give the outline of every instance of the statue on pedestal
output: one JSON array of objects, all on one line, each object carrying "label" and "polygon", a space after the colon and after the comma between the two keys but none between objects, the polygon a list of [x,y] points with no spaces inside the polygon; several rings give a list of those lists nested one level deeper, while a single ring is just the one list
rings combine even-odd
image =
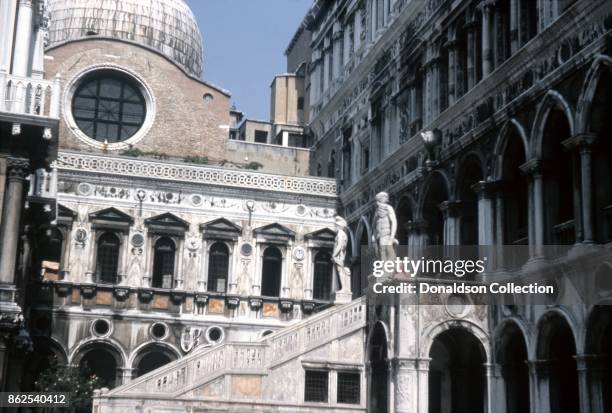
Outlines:
[{"label": "statue on pedestal", "polygon": [[387,192],[380,192],[375,197],[377,206],[375,214],[375,224],[374,228],[373,241],[376,247],[376,253],[377,259],[385,261],[393,261],[396,257],[394,246],[399,243],[395,237],[397,230],[397,221],[395,213],[392,207],[388,204],[389,198]]},{"label": "statue on pedestal", "polygon": [[350,302],[351,292],[351,272],[349,268],[345,266],[346,249],[348,244],[347,223],[342,217],[336,215],[335,224],[337,231],[334,244],[332,259],[334,266],[334,271],[337,277],[339,283],[339,287],[336,292],[336,296],[338,299],[340,295],[348,296]]}]

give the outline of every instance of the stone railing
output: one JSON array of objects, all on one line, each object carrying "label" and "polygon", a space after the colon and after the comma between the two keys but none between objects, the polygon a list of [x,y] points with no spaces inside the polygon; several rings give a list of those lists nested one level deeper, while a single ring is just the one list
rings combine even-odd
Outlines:
[{"label": "stone railing", "polygon": [[60,170],[110,174],[115,174],[125,176],[149,178],[177,181],[188,181],[194,183],[264,190],[269,191],[306,194],[315,196],[336,197],[336,180],[316,178],[288,176],[241,170],[233,170],[210,166],[190,165],[182,163],[154,160],[144,160],[131,158],[89,155],[72,152],[59,152],[57,162]]},{"label": "stone railing", "polygon": [[202,348],[189,355],[134,380],[107,393],[104,397],[120,397],[124,395],[139,395],[146,394],[150,397],[157,395],[161,398],[172,398],[204,384],[220,376],[234,372],[242,374],[264,374],[265,370],[305,353],[365,326],[366,322],[366,301],[363,297],[347,304],[331,308],[289,327],[264,337],[259,342],[243,343],[228,343],[213,347]]},{"label": "stone railing", "polygon": [[37,79],[6,74],[5,70],[0,70],[0,112],[5,112],[45,117],[58,119],[60,111],[60,80],[58,76],[53,80]]}]

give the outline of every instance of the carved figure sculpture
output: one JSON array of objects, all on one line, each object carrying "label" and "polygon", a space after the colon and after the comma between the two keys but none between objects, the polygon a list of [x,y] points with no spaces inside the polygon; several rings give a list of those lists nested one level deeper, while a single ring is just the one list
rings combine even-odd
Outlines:
[{"label": "carved figure sculpture", "polygon": [[388,204],[389,198],[387,192],[380,192],[375,197],[377,205],[375,216],[375,224],[373,237],[373,241],[377,249],[376,254],[378,259],[383,260],[394,260],[396,256],[394,246],[399,243],[395,238],[397,227],[397,221],[395,212],[392,207]]},{"label": "carved figure sculpture", "polygon": [[337,275],[340,286],[341,287],[337,290],[342,293],[351,293],[351,273],[349,268],[345,266],[346,249],[348,244],[347,225],[346,221],[342,217],[338,216],[335,219],[335,224],[337,232],[336,234],[332,259],[334,266],[335,272]]}]

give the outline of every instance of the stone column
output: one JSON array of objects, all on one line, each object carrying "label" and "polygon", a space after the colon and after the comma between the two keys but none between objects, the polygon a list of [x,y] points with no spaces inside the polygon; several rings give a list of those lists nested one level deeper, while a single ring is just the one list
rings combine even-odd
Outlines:
[{"label": "stone column", "polygon": [[2,212],[2,221],[3,225],[0,229],[0,283],[5,284],[14,284],[17,255],[19,241],[20,223],[24,203],[23,199],[24,195],[24,191],[25,179],[29,171],[29,165],[27,161],[13,158],[8,160],[7,177],[8,183],[6,188],[4,208]]},{"label": "stone column", "polygon": [[497,193],[495,197],[495,243],[497,252],[496,257],[495,268],[499,269],[503,269],[505,264],[504,261],[504,253],[503,249],[505,237],[504,230],[504,203],[502,187],[499,187]]},{"label": "stone column", "polygon": [[32,0],[19,0],[17,19],[17,26],[15,36],[15,42],[13,58],[13,74],[19,76],[29,76],[30,59],[31,39],[33,30],[32,29]]},{"label": "stone column", "polygon": [[528,193],[529,197],[528,205],[530,210],[528,216],[530,255],[530,259],[537,259],[543,257],[544,231],[544,201],[543,178],[543,165],[541,160],[530,160],[520,166],[521,172],[529,177],[529,189]]},{"label": "stone column", "polygon": [[580,413],[603,412],[603,402],[600,406],[602,409],[592,410],[592,403],[598,404],[595,399],[601,400],[601,396],[597,398],[598,394],[593,394],[590,377],[590,369],[597,364],[592,362],[598,358],[594,355],[589,355],[583,354],[579,355],[574,355],[577,365]]},{"label": "stone column", "polygon": [[481,181],[471,186],[472,190],[478,195],[478,245],[494,245],[494,241],[495,219],[493,211],[493,201],[492,194],[498,184],[494,182]]},{"label": "stone column", "polygon": [[499,364],[491,363],[486,363],[485,366],[486,370],[487,388],[487,412],[492,413],[505,413],[506,409],[505,399],[505,388],[501,372],[501,367]]},{"label": "stone column", "polygon": [[439,206],[444,218],[444,245],[460,245],[460,214],[462,205],[460,201],[444,201]]},{"label": "stone column", "polygon": [[528,360],[530,387],[530,412],[545,412],[550,410],[549,391],[549,368],[547,360]]},{"label": "stone column", "polygon": [[593,192],[592,161],[591,148],[596,139],[596,135],[591,133],[581,133],[563,141],[563,146],[567,149],[578,148],[580,156],[580,197],[582,208],[581,214],[582,222],[581,228],[582,230],[582,242],[588,244],[594,243],[595,237],[593,225]]},{"label": "stone column", "polygon": [[492,71],[493,63],[493,51],[491,41],[491,32],[490,28],[491,20],[491,10],[492,6],[488,0],[481,3],[482,19],[482,54],[483,58],[482,65],[482,73],[483,79]]},{"label": "stone column", "polygon": [[137,369],[129,368],[124,368],[118,367],[117,370],[117,378],[118,384],[125,384],[130,382],[134,377],[137,371]]}]

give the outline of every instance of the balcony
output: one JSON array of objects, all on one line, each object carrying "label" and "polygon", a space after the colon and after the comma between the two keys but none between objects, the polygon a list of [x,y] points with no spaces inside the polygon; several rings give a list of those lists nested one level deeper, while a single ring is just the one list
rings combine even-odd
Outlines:
[{"label": "balcony", "polygon": [[5,112],[18,115],[25,115],[53,119],[59,119],[60,107],[60,80],[58,76],[53,80],[40,79],[11,75],[7,74],[4,70],[0,70],[0,112]]}]

